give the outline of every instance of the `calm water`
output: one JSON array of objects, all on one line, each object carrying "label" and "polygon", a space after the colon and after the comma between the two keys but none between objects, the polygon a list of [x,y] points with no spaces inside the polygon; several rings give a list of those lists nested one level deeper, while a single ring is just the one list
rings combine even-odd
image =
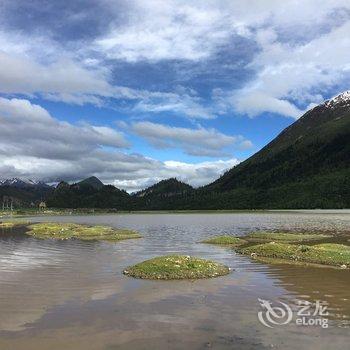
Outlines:
[{"label": "calm water", "polygon": [[[236,254],[230,249],[197,243],[202,239],[219,234],[241,235],[256,229],[291,229],[330,230],[336,233],[350,233],[350,212],[337,212],[206,214],[144,214],[32,218],[33,221],[55,221],[110,225],[138,230],[145,238],[117,243],[70,241],[45,241],[23,236],[19,231],[4,231],[0,235],[0,350],[81,349],[295,349],[347,349],[350,341],[350,271],[329,268],[300,267],[288,265],[267,265]],[[122,270],[128,266],[154,256],[172,253],[190,254],[223,262],[235,270],[229,275],[215,279],[194,281],[149,281],[132,279],[121,274]],[[296,326],[294,319],[287,325],[268,328],[259,323],[257,315],[261,308],[257,298],[288,303],[295,313],[298,309],[298,300],[314,302],[320,300],[329,307],[329,328],[325,329],[319,326]]]}]

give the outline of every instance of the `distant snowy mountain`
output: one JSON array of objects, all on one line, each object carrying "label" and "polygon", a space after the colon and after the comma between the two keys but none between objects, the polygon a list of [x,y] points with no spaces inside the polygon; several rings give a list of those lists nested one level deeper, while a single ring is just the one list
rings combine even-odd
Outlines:
[{"label": "distant snowy mountain", "polygon": [[12,178],[10,179],[6,179],[0,180],[0,186],[7,186],[19,188],[34,187],[51,187],[44,182],[28,179]]},{"label": "distant snowy mountain", "polygon": [[0,203],[4,197],[9,197],[13,200],[14,208],[19,208],[36,206],[42,201],[46,201],[46,198],[53,192],[54,188],[43,182],[30,179],[10,178],[12,179],[4,179],[0,180]]}]

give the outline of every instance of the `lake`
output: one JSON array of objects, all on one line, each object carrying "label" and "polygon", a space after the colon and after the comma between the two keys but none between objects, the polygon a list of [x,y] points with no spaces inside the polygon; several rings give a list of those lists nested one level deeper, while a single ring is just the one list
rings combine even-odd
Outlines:
[{"label": "lake", "polygon": [[[40,240],[25,236],[17,229],[3,231],[0,235],[0,350],[83,349],[299,349],[347,349],[350,341],[350,271],[331,268],[296,266],[279,264],[269,265],[235,253],[232,249],[198,243],[205,238],[222,234],[242,235],[258,229],[328,230],[337,234],[344,233],[350,234],[350,211],[303,211],[297,212],[259,212],[210,214],[125,214],[86,216],[37,217],[29,219],[34,222],[52,221],[107,225],[137,230],[143,235],[142,239],[122,241],[118,243]],[[213,279],[192,281],[151,281],[134,279],[123,275],[122,271],[128,266],[152,257],[174,253],[190,255],[216,260],[234,269],[229,275]],[[260,311],[266,322],[266,315],[258,299],[269,301],[278,306],[286,304],[293,313],[292,320],[286,324],[263,324],[257,316]],[[313,304],[307,311],[313,311],[320,302],[327,310],[328,328],[309,324],[299,325],[295,323],[301,308],[307,301]]]}]

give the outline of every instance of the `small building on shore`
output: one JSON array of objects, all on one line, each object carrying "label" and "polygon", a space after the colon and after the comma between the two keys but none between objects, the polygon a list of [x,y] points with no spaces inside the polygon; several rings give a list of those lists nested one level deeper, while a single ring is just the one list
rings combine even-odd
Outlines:
[{"label": "small building on shore", "polygon": [[45,202],[43,201],[42,200],[39,204],[39,210],[45,210],[46,208],[47,207]]}]

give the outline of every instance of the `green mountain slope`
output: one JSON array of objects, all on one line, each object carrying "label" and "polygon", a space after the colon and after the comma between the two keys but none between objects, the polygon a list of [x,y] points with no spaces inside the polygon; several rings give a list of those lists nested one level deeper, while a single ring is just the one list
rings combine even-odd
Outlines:
[{"label": "green mountain slope", "polygon": [[57,186],[52,195],[47,198],[47,203],[49,207],[64,208],[112,208],[120,210],[128,210],[132,208],[132,205],[130,197],[128,193],[110,185],[95,186],[99,183],[94,180],[91,185],[87,182],[82,182],[70,185],[66,182],[62,182]]},{"label": "green mountain slope", "polygon": [[139,197],[169,197],[183,194],[194,189],[189,185],[174,178],[169,178],[171,179],[163,180],[147,188],[134,194],[134,196]]},{"label": "green mountain slope", "polygon": [[220,205],[226,207],[279,208],[350,207],[350,93],[345,93],[332,100],[320,105],[309,111],[293,124],[287,128],[276,138],[259,152],[226,173],[216,181],[201,190],[201,197],[211,193],[222,198]]},{"label": "green mountain slope", "polygon": [[32,206],[37,207],[40,202],[50,196],[54,189],[48,186],[47,187],[43,186],[20,187],[8,186],[0,186],[0,211],[2,208],[3,198],[9,198],[12,200],[14,208],[31,207]]},{"label": "green mountain slope", "polygon": [[166,180],[163,180],[143,190],[136,193],[132,196],[135,207],[141,209],[145,209],[149,210],[154,209],[171,209],[176,208],[175,203],[180,202],[186,199],[190,194],[194,192],[194,189],[189,185],[180,181],[175,178],[171,178]]},{"label": "green mountain slope", "polygon": [[97,177],[93,176],[88,178],[87,178],[77,183],[79,185],[88,185],[96,189],[101,189],[104,185]]}]

